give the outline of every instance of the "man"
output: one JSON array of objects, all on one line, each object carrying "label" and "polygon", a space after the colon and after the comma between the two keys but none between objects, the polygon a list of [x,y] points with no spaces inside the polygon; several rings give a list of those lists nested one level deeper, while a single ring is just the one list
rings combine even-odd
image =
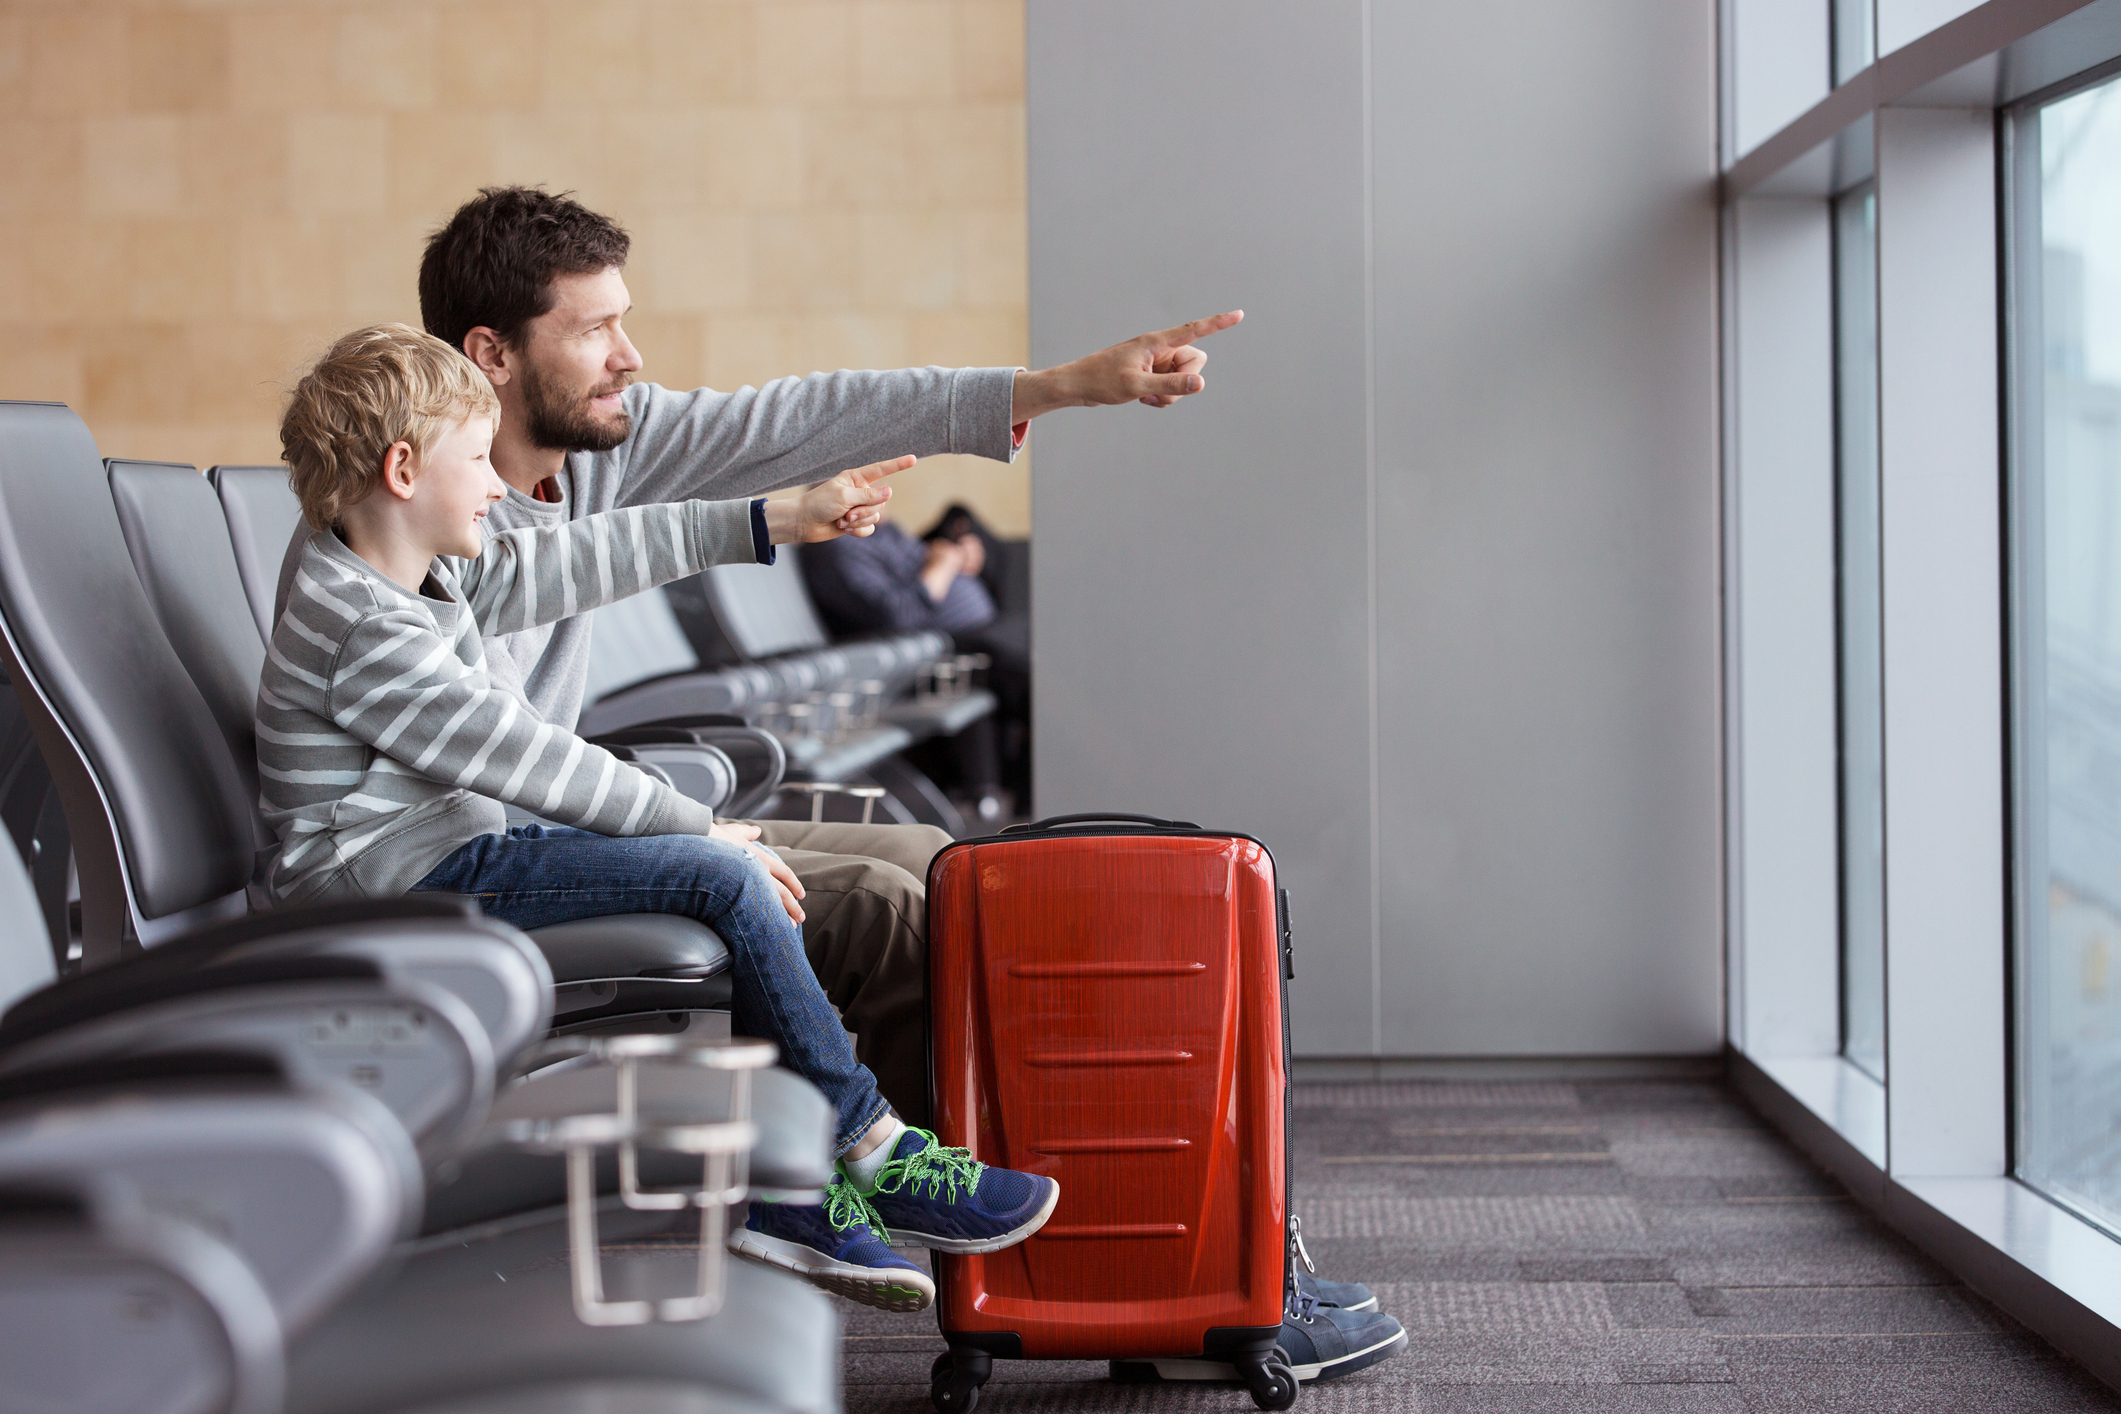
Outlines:
[{"label": "man", "polygon": [[[622,275],[631,240],[616,224],[563,196],[515,186],[485,189],[430,238],[418,278],[427,330],[465,352],[493,384],[503,410],[490,459],[510,490],[487,517],[494,532],[559,523],[614,507],[692,498],[734,499],[828,477],[841,470],[903,454],[969,453],[1009,462],[1021,447],[1030,420],[1060,408],[1142,403],[1167,408],[1204,387],[1196,340],[1240,322],[1237,311],[1133,339],[1052,369],[923,369],[815,374],[737,390],[676,392],[635,380],[644,363],[622,326],[631,305]],[[810,961],[886,1097],[911,1124],[927,1122],[925,876],[928,861],[948,840],[932,827],[762,822],[761,842],[777,851],[802,883],[803,936]],[[486,640],[489,669],[556,727],[572,728],[584,703],[590,620],[583,617]]]},{"label": "man", "polygon": [[[829,477],[839,471],[908,454],[969,453],[1011,461],[1034,417],[1061,408],[1141,403],[1165,409],[1205,387],[1197,340],[1240,322],[1237,310],[1133,339],[1051,369],[926,369],[818,374],[735,391],[678,393],[633,381],[643,362],[621,326],[630,304],[621,274],[631,242],[617,225],[565,198],[526,188],[487,188],[431,237],[420,271],[421,314],[429,332],[464,350],[492,383],[503,411],[490,460],[510,490],[486,517],[492,532],[550,525],[620,506],[689,498],[735,498]],[[946,837],[928,827],[755,823],[803,884],[805,953],[885,1097],[910,1125],[927,1123],[925,868]],[[1360,1285],[1320,1282],[1300,1272],[1286,1339],[1308,1377],[1349,1372],[1404,1347],[1405,1336]],[[513,669],[518,692],[552,725],[573,727],[586,685],[588,621],[581,617],[484,641],[490,671],[499,682]],[[754,505],[754,539],[766,540],[763,509]]]}]

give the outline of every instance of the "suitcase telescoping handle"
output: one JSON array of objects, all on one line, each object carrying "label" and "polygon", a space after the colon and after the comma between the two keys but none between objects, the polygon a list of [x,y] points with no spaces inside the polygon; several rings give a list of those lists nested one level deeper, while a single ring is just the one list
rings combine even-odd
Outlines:
[{"label": "suitcase telescoping handle", "polygon": [[1068,826],[1103,823],[1125,823],[1172,829],[1199,830],[1199,826],[1193,822],[1179,821],[1144,815],[1116,812],[1088,812],[1050,817],[1035,822],[1005,827],[1003,833],[1035,833]]}]

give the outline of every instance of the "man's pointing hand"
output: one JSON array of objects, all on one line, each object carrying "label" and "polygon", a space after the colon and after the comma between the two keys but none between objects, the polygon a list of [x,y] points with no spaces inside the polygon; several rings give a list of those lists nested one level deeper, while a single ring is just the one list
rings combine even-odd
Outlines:
[{"label": "man's pointing hand", "polygon": [[1020,423],[1058,408],[1114,405],[1134,401],[1161,409],[1205,388],[1201,370],[1208,355],[1195,346],[1198,340],[1241,322],[1243,311],[1233,311],[1139,336],[1074,361],[1045,370],[1019,372],[1015,378],[1011,422]]}]

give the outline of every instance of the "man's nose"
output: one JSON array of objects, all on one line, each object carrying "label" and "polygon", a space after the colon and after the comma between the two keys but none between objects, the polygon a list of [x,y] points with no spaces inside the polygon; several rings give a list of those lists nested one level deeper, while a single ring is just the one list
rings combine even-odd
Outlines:
[{"label": "man's nose", "polygon": [[610,371],[631,373],[639,371],[643,365],[642,357],[621,325],[617,330],[617,342],[607,366]]}]

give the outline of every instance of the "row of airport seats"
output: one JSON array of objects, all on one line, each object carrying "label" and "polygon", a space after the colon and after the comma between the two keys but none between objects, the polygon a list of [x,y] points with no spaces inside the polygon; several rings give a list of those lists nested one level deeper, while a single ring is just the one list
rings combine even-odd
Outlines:
[{"label": "row of airport seats", "polygon": [[707,701],[779,736],[787,754],[787,790],[812,792],[813,805],[823,809],[819,793],[841,784],[882,790],[881,804],[892,821],[934,824],[956,836],[965,824],[949,798],[900,754],[920,742],[956,735],[996,710],[994,696],[973,681],[980,659],[956,653],[947,634],[924,631],[836,643],[830,640],[812,603],[793,549],[785,546],[772,566],[729,565],[596,611],[592,647],[592,705],[583,713],[582,728],[591,734],[660,719]]},{"label": "row of airport seats", "polygon": [[[821,1295],[789,1275],[721,1261],[728,1205],[748,1194],[814,1200],[828,1177],[832,1114],[814,1087],[769,1064],[771,1047],[727,1040],[728,951],[709,928],[673,915],[616,916],[523,933],[480,915],[471,901],[431,895],[287,912],[256,912],[248,885],[260,841],[247,710],[262,646],[216,486],[188,468],[100,462],[85,426],[61,404],[0,403],[0,648],[20,717],[0,726],[0,751],[30,740],[63,814],[82,904],[78,946],[56,949],[24,861],[0,849],[0,1352],[9,1408],[106,1414],[401,1414],[517,1410],[617,1414],[826,1414],[837,1407],[837,1320]],[[654,744],[670,761],[718,749],[671,731]],[[10,782],[28,767],[0,760],[0,811]]]},{"label": "row of airport seats", "polygon": [[[956,836],[965,824],[948,797],[899,754],[918,742],[955,735],[996,708],[993,695],[973,684],[978,655],[959,655],[943,632],[919,632],[837,644],[831,642],[809,597],[792,547],[782,547],[773,566],[720,565],[695,578],[594,610],[588,704],[578,725],[583,735],[607,745],[653,746],[643,735],[680,729],[723,734],[710,740],[734,761],[739,780],[722,813],[742,817],[772,809],[776,792],[809,797],[814,819],[822,816],[828,794],[847,793],[874,799],[891,821],[935,824]],[[222,500],[236,550],[238,575],[262,631],[268,633],[282,556],[301,519],[283,467],[221,467],[208,473]],[[750,727],[748,742],[728,727]]]},{"label": "row of airport seats", "polygon": [[[549,973],[526,937],[449,901],[421,900],[343,914],[224,926],[20,998],[0,1021],[0,1356],[10,1409],[110,1414],[543,1410],[638,1414],[723,1410],[832,1411],[835,1318],[819,1294],[791,1278],[720,1258],[728,1204],[747,1193],[812,1196],[828,1177],[829,1112],[818,1093],[784,1072],[758,1070],[770,1047],[635,1034],[547,1043]],[[0,929],[14,969],[44,950],[19,866],[0,859]]]}]

